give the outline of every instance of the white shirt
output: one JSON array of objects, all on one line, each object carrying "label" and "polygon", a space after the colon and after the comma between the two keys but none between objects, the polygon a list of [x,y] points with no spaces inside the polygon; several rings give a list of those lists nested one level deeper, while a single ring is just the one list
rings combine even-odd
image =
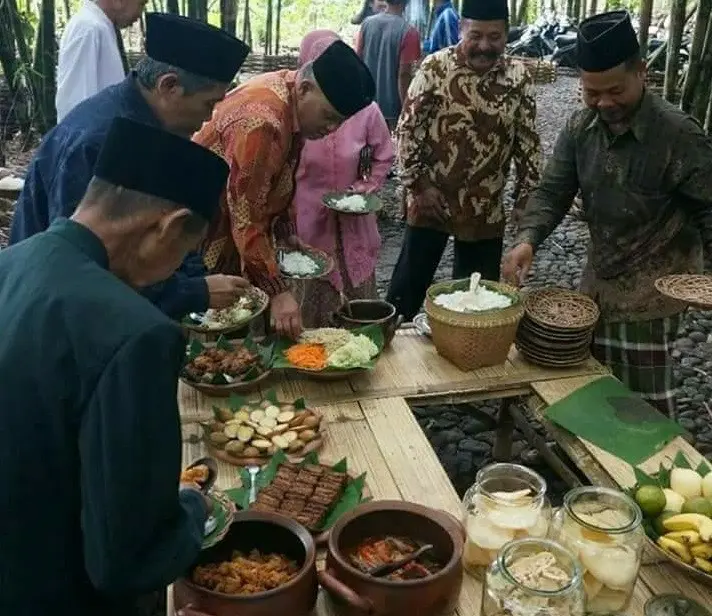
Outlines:
[{"label": "white shirt", "polygon": [[69,20],[61,40],[58,60],[56,106],[58,122],[62,120],[76,105],[107,87],[120,82],[126,77],[118,46],[114,26],[103,10],[90,0],[86,0],[80,10]]}]

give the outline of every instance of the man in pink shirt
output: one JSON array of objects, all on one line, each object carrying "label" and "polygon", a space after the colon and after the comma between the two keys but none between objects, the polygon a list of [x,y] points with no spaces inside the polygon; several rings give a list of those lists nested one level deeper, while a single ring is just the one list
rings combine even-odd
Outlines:
[{"label": "man in pink shirt", "polygon": [[387,7],[385,11],[367,18],[363,23],[357,39],[356,50],[372,74],[376,85],[376,100],[390,128],[394,128],[396,124],[411,81],[414,74],[415,67],[421,56],[420,39],[418,31],[407,22],[403,15],[408,0],[387,0]]}]

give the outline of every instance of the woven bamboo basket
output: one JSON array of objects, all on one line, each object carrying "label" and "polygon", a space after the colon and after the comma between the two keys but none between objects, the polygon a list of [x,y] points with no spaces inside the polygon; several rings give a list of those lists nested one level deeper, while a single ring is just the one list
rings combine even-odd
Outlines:
[{"label": "woven bamboo basket", "polygon": [[469,288],[469,278],[464,280],[446,281],[434,284],[427,291],[425,308],[432,333],[433,342],[439,354],[463,371],[504,363],[515,338],[519,322],[524,312],[524,306],[518,291],[505,283],[481,280],[480,284],[493,291],[509,296],[513,301],[511,306],[501,309],[496,309],[473,313],[462,313],[449,310],[435,304],[434,299],[439,295]]},{"label": "woven bamboo basket", "polygon": [[554,83],[557,78],[557,66],[551,62],[538,59],[517,57],[516,59],[524,64],[535,84],[547,84]]}]

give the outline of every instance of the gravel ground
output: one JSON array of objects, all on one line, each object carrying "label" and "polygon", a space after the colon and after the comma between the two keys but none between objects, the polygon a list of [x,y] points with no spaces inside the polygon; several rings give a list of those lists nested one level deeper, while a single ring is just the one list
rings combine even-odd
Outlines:
[{"label": "gravel ground", "polygon": [[[468,407],[445,407],[415,408],[414,412],[460,494],[473,482],[476,471],[491,460],[497,402],[476,405],[476,414]],[[712,400],[712,313],[690,312],[676,344],[676,376],[681,390],[678,399],[681,425],[691,432],[700,451],[712,459],[712,425],[710,414],[705,409],[704,403]],[[588,239],[586,225],[568,215],[538,252],[529,283],[533,286],[556,285],[575,289],[579,281]],[[550,154],[558,132],[569,114],[578,104],[577,81],[574,77],[560,76],[556,83],[538,87],[538,124],[545,156]],[[381,195],[388,205],[380,221],[383,243],[381,257],[377,271],[378,291],[385,294],[399,251],[405,225],[400,219],[400,202],[396,180],[390,180]],[[516,459],[537,469],[550,481],[552,495],[555,501],[566,488],[543,462],[538,452],[530,447],[520,434],[515,434],[514,450]],[[449,278],[452,265],[452,249],[449,245],[437,273],[437,278]],[[9,219],[0,203],[0,246],[4,245],[3,238]],[[27,160],[27,153],[16,157],[21,165]],[[507,234],[506,242],[511,244],[511,234]]]}]

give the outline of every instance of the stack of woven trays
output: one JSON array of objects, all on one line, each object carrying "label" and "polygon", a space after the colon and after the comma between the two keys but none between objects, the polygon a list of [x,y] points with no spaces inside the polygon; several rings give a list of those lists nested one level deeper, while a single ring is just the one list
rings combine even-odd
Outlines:
[{"label": "stack of woven trays", "polygon": [[548,288],[531,292],[526,298],[524,304],[525,310],[517,332],[515,344],[520,353],[530,362],[547,367],[565,368],[579,365],[589,358],[593,332],[599,317],[599,310],[594,301],[587,296],[570,290],[555,288]]}]

